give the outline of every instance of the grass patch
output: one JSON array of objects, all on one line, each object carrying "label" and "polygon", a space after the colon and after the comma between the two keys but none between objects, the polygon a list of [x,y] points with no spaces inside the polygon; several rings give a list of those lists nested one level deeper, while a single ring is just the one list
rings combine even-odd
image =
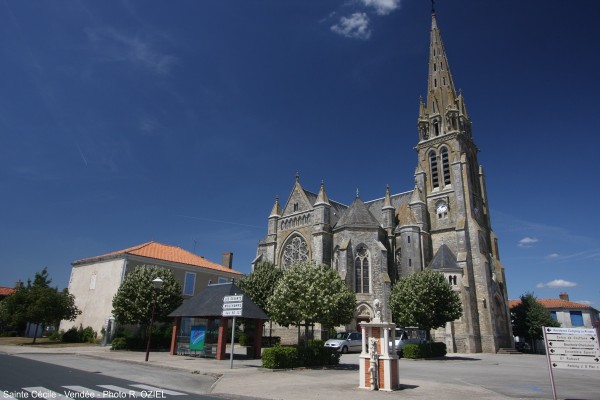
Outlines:
[{"label": "grass patch", "polygon": [[63,343],[49,340],[49,339],[44,337],[36,339],[36,344],[33,343],[33,338],[21,337],[0,337],[0,345],[26,346],[45,347],[50,348],[73,347],[89,346],[93,346],[95,344],[87,343]]}]

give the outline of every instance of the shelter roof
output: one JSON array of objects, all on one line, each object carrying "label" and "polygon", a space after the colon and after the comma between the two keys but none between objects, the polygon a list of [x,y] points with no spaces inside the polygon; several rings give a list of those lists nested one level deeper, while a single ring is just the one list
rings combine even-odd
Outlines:
[{"label": "shelter roof", "polygon": [[242,318],[258,319],[267,320],[269,316],[248,297],[238,286],[233,283],[226,283],[224,284],[209,285],[198,294],[191,298],[184,301],[185,302],[168,316],[173,317],[220,317],[222,313],[223,297],[235,295],[243,295]]}]

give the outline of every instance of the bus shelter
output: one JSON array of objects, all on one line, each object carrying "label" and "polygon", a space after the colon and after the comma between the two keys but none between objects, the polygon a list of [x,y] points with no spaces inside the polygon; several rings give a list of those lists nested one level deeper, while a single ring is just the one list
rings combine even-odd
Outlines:
[{"label": "bus shelter", "polygon": [[187,300],[168,316],[175,319],[173,329],[170,352],[171,355],[191,355],[205,357],[213,357],[220,361],[226,359],[226,345],[232,317],[223,317],[223,299],[227,296],[243,295],[243,303],[241,315],[236,317],[244,323],[244,333],[249,344],[247,348],[247,355],[253,358],[260,358],[262,342],[263,324],[268,318],[265,312],[252,301],[238,286],[232,282],[228,283],[210,285],[195,296]]}]

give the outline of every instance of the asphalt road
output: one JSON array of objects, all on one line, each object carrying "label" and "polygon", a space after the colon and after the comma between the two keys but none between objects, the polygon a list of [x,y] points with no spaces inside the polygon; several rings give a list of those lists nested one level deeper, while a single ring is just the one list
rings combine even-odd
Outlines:
[{"label": "asphalt road", "polygon": [[[48,358],[53,364],[33,360],[25,358],[0,354],[0,398],[9,399],[86,399],[102,398],[107,399],[167,399],[172,400],[221,399],[223,398],[184,391],[187,386],[201,392],[198,388],[209,387],[215,379],[207,376],[185,377],[178,373],[178,378],[167,387],[163,385],[164,374],[148,368],[98,360],[87,360],[83,363],[74,356],[46,355],[38,355],[39,358]],[[80,367],[85,363],[87,371],[74,368],[75,364]],[[121,375],[124,379],[113,377]],[[57,363],[66,365],[53,365]]]}]

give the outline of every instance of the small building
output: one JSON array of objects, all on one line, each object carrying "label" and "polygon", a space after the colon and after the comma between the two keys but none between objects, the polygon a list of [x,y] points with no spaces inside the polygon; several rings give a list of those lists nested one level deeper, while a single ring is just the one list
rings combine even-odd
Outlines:
[{"label": "small building", "polygon": [[233,306],[239,310],[239,317],[244,326],[244,333],[247,339],[247,356],[254,358],[260,358],[262,341],[263,325],[268,318],[264,311],[257,305],[234,283],[229,283],[210,285],[199,294],[186,301],[168,316],[175,318],[173,330],[170,355],[192,355],[215,358],[220,361],[226,358],[226,344],[234,319],[230,317],[223,317],[225,297],[235,298],[240,297],[239,303]]},{"label": "small building", "polygon": [[0,287],[0,300],[1,300],[11,295],[15,292],[16,289],[14,288],[4,287]]},{"label": "small building", "polygon": [[[537,301],[545,307],[550,313],[553,319],[559,322],[562,328],[593,328],[598,329],[600,324],[599,311],[593,307],[586,304],[579,303],[570,301],[568,293],[561,292],[558,299],[537,299]],[[510,300],[509,305],[511,309],[520,304],[520,300]]]},{"label": "small building", "polygon": [[100,335],[103,329],[107,333],[105,343],[110,342],[111,336],[115,329],[114,320],[112,316],[112,301],[126,275],[139,266],[145,265],[161,267],[171,270],[182,287],[184,299],[191,298],[212,283],[224,283],[244,276],[241,272],[232,269],[233,253],[228,252],[223,254],[222,264],[218,264],[178,247],[152,241],[132,247],[105,254],[74,261],[68,287],[69,291],[75,298],[75,305],[83,312],[73,321],[61,321],[60,329],[67,330],[74,326],[91,327]]}]

